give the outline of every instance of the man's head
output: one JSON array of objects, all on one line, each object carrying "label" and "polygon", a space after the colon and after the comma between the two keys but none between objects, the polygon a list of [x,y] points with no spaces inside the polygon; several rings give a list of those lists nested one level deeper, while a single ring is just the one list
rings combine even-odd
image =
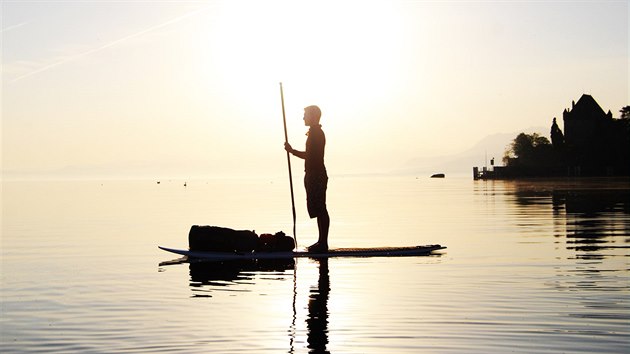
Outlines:
[{"label": "man's head", "polygon": [[313,126],[319,124],[319,123],[321,116],[321,111],[319,107],[315,105],[310,105],[312,106],[305,107],[304,110],[304,122],[306,126]]}]

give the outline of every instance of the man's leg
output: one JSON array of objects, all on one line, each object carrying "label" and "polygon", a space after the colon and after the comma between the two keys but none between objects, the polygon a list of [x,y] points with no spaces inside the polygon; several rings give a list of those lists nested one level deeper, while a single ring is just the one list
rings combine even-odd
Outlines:
[{"label": "man's leg", "polygon": [[330,219],[327,209],[324,213],[317,218],[318,227],[319,231],[319,235],[318,244],[323,247],[328,247],[328,235],[329,231]]}]

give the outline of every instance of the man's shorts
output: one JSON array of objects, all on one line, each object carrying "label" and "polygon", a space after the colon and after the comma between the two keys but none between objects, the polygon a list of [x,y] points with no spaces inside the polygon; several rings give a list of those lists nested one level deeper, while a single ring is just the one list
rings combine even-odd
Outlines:
[{"label": "man's shorts", "polygon": [[304,180],[307,198],[307,207],[310,218],[315,218],[323,215],[327,213],[326,202],[326,194],[328,177],[327,176],[326,172],[306,174]]}]

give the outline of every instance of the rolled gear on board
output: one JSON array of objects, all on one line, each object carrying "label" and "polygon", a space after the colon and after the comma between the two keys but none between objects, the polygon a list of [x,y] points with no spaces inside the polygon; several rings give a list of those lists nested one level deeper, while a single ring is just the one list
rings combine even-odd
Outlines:
[{"label": "rolled gear on board", "polygon": [[190,230],[189,235],[189,250],[194,251],[219,252],[234,252],[239,253],[262,252],[291,252],[295,247],[295,242],[294,238],[286,235],[282,231],[275,234],[263,234],[259,237],[254,231],[244,230],[236,230],[229,228],[214,226],[205,226],[193,225]]},{"label": "rolled gear on board", "polygon": [[224,227],[210,226],[205,226],[193,225],[190,230],[189,235],[189,249],[192,251],[205,251],[228,252],[251,252],[255,250],[258,244],[258,237],[255,232],[247,230],[236,230]]},{"label": "rolled gear on board", "polygon": [[293,237],[287,236],[284,232],[280,231],[275,234],[261,234],[259,238],[259,243],[256,251],[263,252],[288,252],[292,251],[295,247],[295,241]]}]

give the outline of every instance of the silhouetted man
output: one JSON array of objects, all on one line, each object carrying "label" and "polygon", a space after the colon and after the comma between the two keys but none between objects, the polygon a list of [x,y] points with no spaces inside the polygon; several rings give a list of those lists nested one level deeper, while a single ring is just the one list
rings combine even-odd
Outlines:
[{"label": "silhouetted man", "polygon": [[330,220],[326,205],[326,193],[328,177],[324,163],[324,153],[326,140],[325,135],[319,123],[321,115],[321,110],[316,106],[309,106],[304,109],[304,124],[310,128],[307,134],[306,147],[305,151],[294,150],[289,143],[285,143],[285,150],[289,152],[297,157],[305,160],[305,176],[304,181],[307,197],[307,207],[310,218],[317,218],[317,222],[319,231],[319,237],[316,243],[308,247],[309,252],[320,252],[328,250],[328,236]]}]

